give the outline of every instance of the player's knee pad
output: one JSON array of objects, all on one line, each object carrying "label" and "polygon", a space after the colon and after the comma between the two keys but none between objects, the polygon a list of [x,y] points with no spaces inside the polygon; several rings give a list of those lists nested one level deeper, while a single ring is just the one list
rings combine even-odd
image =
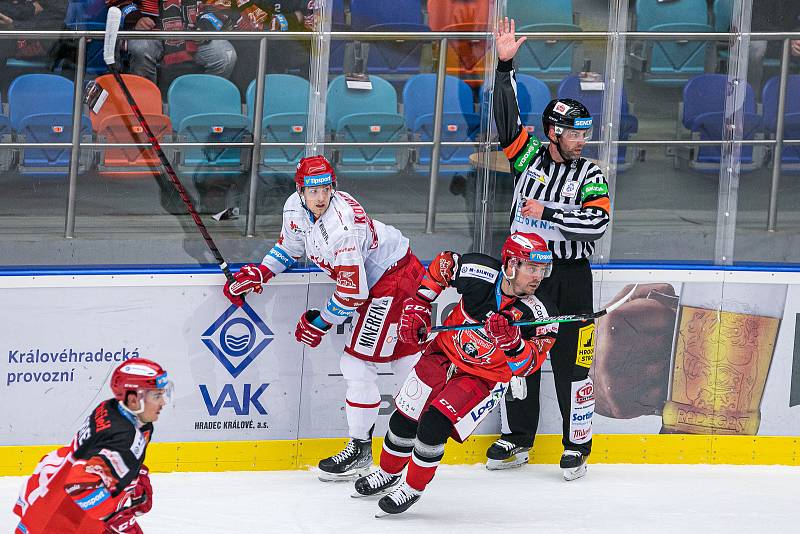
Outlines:
[{"label": "player's knee pad", "polygon": [[390,417],[389,426],[390,432],[396,436],[405,439],[413,439],[417,433],[418,423],[410,419],[397,410],[396,409]]},{"label": "player's knee pad", "polygon": [[417,437],[419,441],[426,445],[443,445],[447,440],[453,429],[453,423],[443,414],[437,409],[430,407],[421,416],[417,432]]},{"label": "player's knee pad", "polygon": [[347,353],[343,353],[340,359],[340,369],[345,380],[350,381],[377,382],[377,368],[376,364],[359,359]]}]

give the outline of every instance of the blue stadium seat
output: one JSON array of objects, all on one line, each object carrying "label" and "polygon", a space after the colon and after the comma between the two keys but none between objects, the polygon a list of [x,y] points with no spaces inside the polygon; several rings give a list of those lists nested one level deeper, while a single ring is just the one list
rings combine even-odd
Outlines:
[{"label": "blue stadium seat", "polygon": [[[237,87],[230,81],[215,75],[199,74],[188,74],[176,78],[169,87],[167,94],[170,119],[179,138],[188,142],[243,142],[249,140],[251,132],[251,122],[241,111],[241,96]],[[196,181],[226,175],[238,176],[247,166],[247,150],[239,148],[206,147],[180,149],[180,159],[179,170],[183,173],[190,173]]]},{"label": "blue stadium seat", "polygon": [[[330,83],[327,95],[327,129],[334,133],[334,140],[348,142],[389,142],[405,140],[407,136],[403,119],[398,113],[397,94],[393,86],[381,77],[371,75],[372,90],[348,89],[344,76],[339,76]],[[372,174],[376,172],[398,171],[405,166],[407,150],[390,147],[347,147],[336,150],[337,158],[337,172],[353,174]]]},{"label": "blue stadium seat", "polygon": [[[521,121],[529,133],[543,137],[541,130],[541,114],[552,98],[549,87],[543,82],[533,76],[515,73],[517,88],[517,96]],[[484,114],[491,104],[484,92],[484,86],[480,86],[479,101],[483,104]],[[493,135],[496,131],[493,120],[490,126]]]},{"label": "blue stadium seat", "polygon": [[[678,87],[684,85],[689,78],[704,73],[708,41],[688,40],[672,40],[668,41],[649,41],[634,44],[638,48],[634,55],[642,63],[634,67],[640,69],[646,82],[653,85]],[[636,0],[636,30],[652,32],[714,32],[714,28],[709,24],[706,0],[676,0],[668,2],[662,2],[658,0]]]},{"label": "blue stadium seat", "polygon": [[[472,91],[466,83],[454,76],[447,76],[445,81],[441,141],[476,141],[480,131],[480,117],[474,110]],[[436,74],[420,74],[410,78],[406,83],[403,90],[404,114],[406,123],[413,136],[415,141],[433,141],[434,110],[436,79]],[[477,147],[462,147],[442,146],[440,152],[440,174],[453,174],[471,171],[469,155],[476,151]],[[431,148],[419,148],[414,167],[419,172],[427,172],[431,163]]]},{"label": "blue stadium seat", "polygon": [[[701,140],[722,140],[725,121],[725,109],[728,84],[727,76],[722,74],[704,74],[691,79],[683,89],[683,110],[681,121],[685,128],[698,135]],[[762,119],[757,113],[754,90],[747,84],[745,100],[743,104],[743,139],[752,139],[762,129]],[[709,172],[718,172],[721,159],[721,149],[718,145],[699,148],[689,162],[691,167],[697,170]],[[741,149],[741,171],[753,170],[760,165],[753,157],[753,145],[743,145]]]},{"label": "blue stadium seat", "polygon": [[[27,74],[18,77],[11,84],[8,91],[9,121],[19,141],[24,142],[58,143],[71,142],[72,132],[72,109],[74,94],[74,85],[72,81],[60,76],[49,74]],[[19,170],[24,174],[40,176],[64,177],[68,174],[71,148],[26,148],[21,151]],[[91,125],[88,117],[83,114],[81,122],[81,137],[91,136]],[[90,163],[89,151],[81,153],[80,159],[79,172],[84,172]]]},{"label": "blue stadium seat", "polygon": [[[788,79],[784,115],[784,139],[800,139],[800,75],[790,75]],[[774,136],[777,127],[779,86],[779,77],[772,77],[765,85],[762,92],[762,100],[765,130]],[[800,172],[800,145],[784,145],[781,158],[782,162],[782,171],[795,173]]]},{"label": "blue stadium seat", "polygon": [[350,0],[351,25],[354,31],[362,31],[374,25],[392,23],[423,24],[423,17],[419,0],[393,0],[389,2],[376,2],[372,0]]},{"label": "blue stadium seat", "polygon": [[[262,117],[262,140],[268,142],[305,142],[308,117],[308,107],[310,86],[306,79],[296,76],[284,74],[270,74],[265,77],[265,98]],[[283,147],[262,147],[262,173],[267,174],[276,172],[293,173],[295,166],[304,154],[305,146],[287,146]],[[247,113],[252,122],[254,114],[256,89],[254,80],[249,85],[246,93]]]},{"label": "blue stadium seat", "polygon": [[[559,81],[565,76],[573,72],[573,60],[579,41],[555,39],[541,40],[527,39],[517,54],[517,70],[521,73],[532,75],[547,83],[555,83]],[[518,31],[523,32],[582,32],[581,28],[573,24],[547,23],[541,23],[518,27]]]},{"label": "blue stadium seat", "polygon": [[[553,39],[544,41],[528,39],[519,51],[515,60],[517,72],[532,75],[548,83],[558,83],[566,76],[573,72],[573,58],[581,41]],[[573,4],[571,0],[516,0],[508,3],[508,16],[515,19],[517,32],[579,32],[583,30],[574,23]]]},{"label": "blue stadium seat", "polygon": [[733,4],[733,0],[714,0],[713,6],[714,28],[715,32],[728,32],[732,20]]},{"label": "blue stadium seat", "polygon": [[[559,86],[557,94],[558,98],[571,98],[582,102],[589,110],[593,118],[594,129],[592,141],[600,140],[601,126],[604,122],[603,103],[604,91],[594,90],[585,90],[581,88],[580,79],[577,75],[566,77]],[[620,114],[620,122],[618,136],[619,140],[628,140],[630,136],[638,131],[638,119],[629,112],[629,105],[624,86],[621,93]],[[621,172],[630,166],[631,162],[627,160],[627,147],[621,146],[618,150],[617,159],[618,168]],[[584,150],[584,157],[598,158],[598,147],[590,146]]]},{"label": "blue stadium seat", "polygon": [[572,0],[514,0],[507,3],[507,17],[515,19],[517,32],[523,26],[531,24],[573,24],[574,20],[573,8],[573,4]]},{"label": "blue stadium seat", "polygon": [[[8,117],[2,113],[2,98],[0,98],[0,143],[11,142],[13,138],[13,134],[10,121]],[[7,149],[5,150],[0,149],[0,171],[4,171],[10,169],[12,158],[12,151]]]},{"label": "blue stadium seat", "polygon": [[[424,24],[419,0],[395,0],[391,2],[376,2],[372,0],[351,0],[350,5],[352,30],[357,31],[412,32],[428,32],[428,26]],[[407,75],[419,73],[422,49],[429,44],[422,41],[406,40],[398,41],[369,41],[369,51],[367,70],[370,74],[387,75]]]}]

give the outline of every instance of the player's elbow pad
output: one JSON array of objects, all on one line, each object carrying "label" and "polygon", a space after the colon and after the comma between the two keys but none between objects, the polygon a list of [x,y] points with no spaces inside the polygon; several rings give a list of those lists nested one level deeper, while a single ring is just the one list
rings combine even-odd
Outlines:
[{"label": "player's elbow pad", "polygon": [[547,351],[541,351],[529,341],[523,341],[519,349],[512,351],[506,351],[506,361],[514,376],[527,376],[539,370],[546,359]]},{"label": "player's elbow pad", "polygon": [[443,290],[448,287],[455,277],[459,258],[458,254],[448,251],[443,251],[436,256],[430,264],[421,282],[417,292],[418,296],[425,301],[430,302],[436,299]]}]

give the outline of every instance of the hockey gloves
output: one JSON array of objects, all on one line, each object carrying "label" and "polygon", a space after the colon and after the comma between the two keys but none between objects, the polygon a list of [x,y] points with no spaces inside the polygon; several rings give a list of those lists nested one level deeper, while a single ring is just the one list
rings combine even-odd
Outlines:
[{"label": "hockey gloves", "polygon": [[332,325],[326,322],[320,315],[320,310],[312,309],[304,313],[301,317],[296,327],[295,336],[298,341],[307,345],[312,348],[318,347],[324,335],[331,329]]},{"label": "hockey gloves", "polygon": [[510,312],[504,311],[500,311],[492,314],[486,322],[484,329],[486,333],[496,347],[504,351],[518,351],[522,342],[520,328],[511,324],[514,319]]},{"label": "hockey gloves", "polygon": [[151,484],[149,478],[149,471],[147,467],[141,466],[138,477],[131,482],[125,489],[129,497],[129,503],[126,508],[114,515],[106,521],[106,533],[142,534],[142,531],[136,521],[136,517],[140,516],[150,511],[152,507],[152,497],[153,493]]},{"label": "hockey gloves", "polygon": [[242,306],[244,302],[242,296],[252,291],[256,293],[261,293],[263,289],[262,285],[267,283],[275,275],[267,267],[262,264],[248,264],[239,269],[241,270],[233,275],[234,282],[227,281],[222,292],[230,301],[237,306]]},{"label": "hockey gloves", "polygon": [[431,327],[431,304],[412,298],[407,298],[404,302],[403,309],[398,328],[398,336],[401,341],[405,343],[419,345],[427,338],[428,329]]}]

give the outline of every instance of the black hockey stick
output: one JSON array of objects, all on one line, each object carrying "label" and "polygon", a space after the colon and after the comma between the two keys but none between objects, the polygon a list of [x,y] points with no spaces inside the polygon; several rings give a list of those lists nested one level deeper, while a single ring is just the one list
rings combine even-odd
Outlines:
[{"label": "black hockey stick", "polygon": [[166,171],[169,180],[176,190],[227,280],[232,283],[235,281],[229,267],[201,219],[168,159],[129,90],[115,62],[115,54],[117,37],[121,20],[121,11],[116,7],[111,7],[108,11],[105,33],[103,58],[123,92],[130,107],[147,136],[149,141]]},{"label": "black hockey stick", "polygon": [[[615,310],[630,298],[638,285],[637,283],[622,299],[604,309],[591,313],[586,314],[564,315],[549,317],[544,319],[532,321],[518,321],[512,322],[512,326],[525,326],[542,325],[555,323],[578,322],[591,320],[599,318]],[[446,331],[475,330],[483,328],[485,324],[479,323],[471,323],[473,324],[451,325],[445,325],[433,327],[428,330],[428,333],[434,333]]]}]

